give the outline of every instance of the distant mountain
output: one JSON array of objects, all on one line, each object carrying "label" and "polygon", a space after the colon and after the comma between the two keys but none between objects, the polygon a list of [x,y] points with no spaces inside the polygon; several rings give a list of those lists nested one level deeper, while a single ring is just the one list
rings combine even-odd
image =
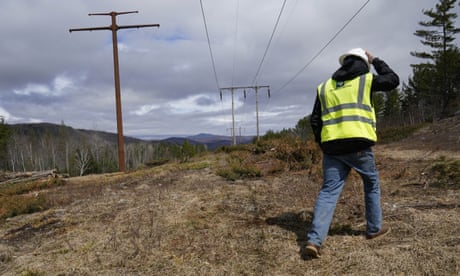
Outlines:
[{"label": "distant mountain", "polygon": [[[233,138],[229,136],[223,136],[204,133],[201,133],[196,135],[184,137],[172,137],[165,139],[161,140],[161,142],[168,142],[177,144],[181,144],[185,142],[185,140],[192,144],[202,144],[206,145],[208,150],[213,150],[218,148],[222,146],[227,146],[232,145]],[[236,138],[238,144],[244,144],[251,143],[254,137],[250,136],[238,136]]]},{"label": "distant mountain", "polygon": [[[17,124],[9,125],[15,132],[27,136],[38,138],[49,136],[57,137],[64,136],[68,139],[76,142],[87,141],[91,141],[96,138],[110,143],[117,144],[118,136],[116,133],[111,133],[102,131],[79,129],[75,129],[69,126],[46,123],[32,123],[28,124]],[[206,146],[208,150],[213,150],[223,146],[228,146],[232,144],[232,137],[228,136],[223,136],[204,133],[199,133],[201,134],[183,137],[170,137],[163,139],[143,139],[126,136],[124,136],[124,141],[126,144],[133,143],[168,143],[182,145],[186,140],[193,145],[201,144]],[[252,143],[253,137],[251,136],[242,136],[237,138],[237,143],[241,144]]]},{"label": "distant mountain", "polygon": [[[210,141],[223,140],[232,142],[231,141],[234,139],[230,136],[222,136],[204,133],[203,133],[196,135],[192,136],[188,136],[187,138],[204,143],[206,143]],[[252,142],[254,138],[254,136],[237,136],[236,138],[237,142],[244,144]]]},{"label": "distant mountain", "polygon": [[[49,136],[55,137],[64,136],[67,138],[65,139],[80,141],[91,141],[92,138],[96,137],[99,139],[107,142],[116,144],[118,140],[118,136],[117,134],[101,131],[90,130],[80,129],[75,129],[71,127],[63,125],[59,125],[48,123],[31,123],[29,124],[17,124],[9,125],[14,131],[14,132],[22,135],[35,137],[38,138]],[[131,137],[124,136],[125,143],[132,143],[143,142],[143,140]]]}]

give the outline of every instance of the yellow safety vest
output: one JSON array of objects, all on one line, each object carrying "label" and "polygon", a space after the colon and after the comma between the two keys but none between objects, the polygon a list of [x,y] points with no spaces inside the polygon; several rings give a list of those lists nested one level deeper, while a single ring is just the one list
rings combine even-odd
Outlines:
[{"label": "yellow safety vest", "polygon": [[373,76],[370,72],[366,74],[359,76],[351,80],[340,82],[330,79],[325,83],[320,84],[317,89],[318,93],[318,97],[321,103],[322,119],[323,124],[321,134],[321,142],[325,142],[339,139],[356,138],[364,138],[375,142],[377,141],[376,128],[376,117],[370,95]]}]

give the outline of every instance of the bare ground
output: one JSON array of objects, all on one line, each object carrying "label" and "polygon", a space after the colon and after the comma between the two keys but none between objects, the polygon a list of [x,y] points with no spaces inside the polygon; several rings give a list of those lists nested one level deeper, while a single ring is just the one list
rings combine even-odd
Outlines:
[{"label": "bare ground", "polygon": [[453,134],[460,126],[457,120],[450,124],[448,145],[429,137],[447,137],[442,129],[424,128],[412,138],[394,144],[377,146],[375,150],[381,179],[384,219],[392,228],[391,233],[380,239],[368,241],[363,235],[365,225],[362,186],[359,178],[355,173],[349,178],[337,207],[329,235],[325,242],[320,259],[310,260],[304,257],[301,249],[305,243],[306,233],[310,225],[314,202],[322,180],[308,171],[286,172],[250,180],[228,181],[217,175],[216,170],[227,163],[224,154],[207,155],[187,164],[170,164],[123,174],[115,174],[67,179],[65,185],[45,191],[57,207],[42,212],[14,217],[0,223],[0,274],[5,275],[332,275],[460,275],[460,190],[431,186],[435,177],[428,168],[437,160],[459,160],[460,148],[459,133]]}]

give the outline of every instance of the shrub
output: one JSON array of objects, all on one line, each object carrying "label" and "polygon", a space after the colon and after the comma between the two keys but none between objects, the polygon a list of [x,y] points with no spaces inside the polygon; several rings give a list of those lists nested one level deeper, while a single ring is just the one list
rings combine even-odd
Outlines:
[{"label": "shrub", "polygon": [[269,152],[277,159],[285,163],[289,170],[294,170],[311,169],[317,165],[321,158],[321,153],[319,148],[312,139],[307,140],[303,140],[296,136],[291,134],[287,134],[278,138],[270,139],[263,139],[258,145],[260,152]]},{"label": "shrub", "polygon": [[50,205],[45,196],[39,193],[39,191],[50,187],[61,185],[61,180],[57,178],[53,178],[45,181],[41,180],[32,181],[20,183],[16,183],[4,184],[0,186],[0,219],[3,219],[16,216],[22,214],[27,214],[47,209]]},{"label": "shrub", "polygon": [[319,148],[312,139],[304,140],[291,131],[284,131],[280,133],[269,132],[254,144],[228,147],[222,147],[220,150],[230,154],[227,160],[228,166],[220,169],[216,172],[221,176],[231,180],[246,178],[250,178],[273,174],[286,170],[309,170],[309,174],[319,174],[321,170],[320,162],[321,158],[321,153]]},{"label": "shrub", "polygon": [[460,189],[460,160],[450,161],[445,159],[445,157],[441,157],[441,158],[435,161],[432,165],[430,170],[434,177],[434,181],[429,185],[432,187],[452,189]]},{"label": "shrub", "polygon": [[44,196],[39,194],[37,195],[18,195],[6,197],[1,198],[0,205],[0,219],[3,219],[16,216],[22,214],[28,214],[47,209],[49,206]]},{"label": "shrub", "polygon": [[224,168],[218,169],[217,174],[229,180],[236,181],[234,180],[241,179],[259,177],[262,175],[260,170],[255,166],[254,160],[251,156],[251,152],[247,150],[241,150],[237,151],[232,151],[227,159],[228,166]]}]

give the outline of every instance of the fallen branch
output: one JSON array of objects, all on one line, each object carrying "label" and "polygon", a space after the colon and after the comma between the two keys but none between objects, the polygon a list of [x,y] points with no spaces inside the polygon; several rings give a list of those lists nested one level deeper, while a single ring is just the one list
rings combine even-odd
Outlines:
[{"label": "fallen branch", "polygon": [[400,207],[410,208],[421,209],[450,209],[459,208],[460,206],[458,203],[449,204],[441,203],[423,203],[419,204],[413,204],[401,205]]},{"label": "fallen branch", "polygon": [[29,172],[11,173],[3,173],[1,176],[2,179],[8,179],[3,181],[2,182],[1,180],[0,185],[5,184],[11,184],[30,181],[52,177],[53,178],[57,177],[57,170],[53,169],[54,170],[38,171]]}]

